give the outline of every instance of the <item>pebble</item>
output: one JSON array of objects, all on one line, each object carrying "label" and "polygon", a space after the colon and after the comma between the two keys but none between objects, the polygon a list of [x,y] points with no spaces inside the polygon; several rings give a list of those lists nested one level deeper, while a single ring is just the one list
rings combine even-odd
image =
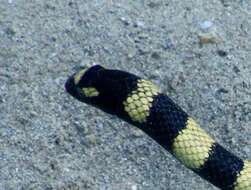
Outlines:
[{"label": "pebble", "polygon": [[0,96],[0,104],[5,102],[5,99],[4,98]]},{"label": "pebble", "polygon": [[132,185],[131,189],[133,190],[137,190],[137,185]]},{"label": "pebble", "polygon": [[173,46],[171,39],[170,40],[169,38],[165,40],[162,45],[163,49],[167,50],[168,49],[172,48]]},{"label": "pebble", "polygon": [[160,59],[161,57],[161,55],[157,52],[153,52],[151,55],[152,58],[155,59]]},{"label": "pebble", "polygon": [[66,82],[66,79],[62,77],[57,77],[59,78],[54,79],[55,84],[58,84],[56,85],[61,86],[64,82],[65,80]]},{"label": "pebble", "polygon": [[219,56],[223,57],[227,56],[227,52],[223,50],[218,50],[217,53]]},{"label": "pebble", "polygon": [[85,138],[85,144],[89,147],[90,147],[96,144],[96,139],[95,135],[91,134],[90,135],[86,135]]},{"label": "pebble", "polygon": [[120,20],[124,23],[122,24],[129,25],[131,23],[128,21],[129,20],[124,17],[121,17]]},{"label": "pebble", "polygon": [[216,43],[220,41],[216,35],[211,33],[207,33],[205,34],[200,34],[199,37],[200,44],[203,44]]},{"label": "pebble", "polygon": [[234,65],[233,70],[235,73],[239,73],[240,71],[241,70],[237,67],[239,66],[235,66]]},{"label": "pebble", "polygon": [[129,59],[133,59],[135,57],[135,53],[133,53],[129,52],[127,55],[128,60]]},{"label": "pebble", "polygon": [[205,31],[210,29],[211,27],[212,29],[213,24],[214,23],[209,20],[205,20],[205,21],[199,23],[200,29]]},{"label": "pebble", "polygon": [[6,29],[6,33],[11,36],[14,36],[16,33],[16,31],[14,27],[9,27]]},{"label": "pebble", "polygon": [[145,23],[142,21],[135,21],[137,22],[133,25],[136,27],[144,28],[145,27]]},{"label": "pebble", "polygon": [[6,137],[10,137],[12,134],[12,129],[7,127],[8,128],[2,128],[4,129],[0,130],[0,136]]},{"label": "pebble", "polygon": [[137,138],[144,136],[144,134],[141,130],[134,128],[130,131],[132,131],[132,137]]},{"label": "pebble", "polygon": [[244,146],[243,151],[244,152],[248,155],[250,155],[251,153],[250,149],[246,146]]},{"label": "pebble", "polygon": [[148,6],[151,8],[157,8],[162,5],[161,4],[160,2],[159,2],[152,1],[148,3]]}]

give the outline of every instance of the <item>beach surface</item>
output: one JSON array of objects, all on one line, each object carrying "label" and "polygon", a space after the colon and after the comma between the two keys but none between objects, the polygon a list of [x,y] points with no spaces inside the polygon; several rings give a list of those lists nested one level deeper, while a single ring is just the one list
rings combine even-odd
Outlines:
[{"label": "beach surface", "polygon": [[88,67],[94,64],[100,64],[106,67],[128,71],[150,80],[156,84],[199,123],[216,141],[243,159],[251,160],[251,9],[251,0],[186,0],[182,1],[174,0],[92,0],[0,0],[0,190],[156,190],[217,190],[213,186],[182,165],[169,153],[137,128],[95,108],[79,102],[65,92],[64,85],[67,78],[81,67]]}]

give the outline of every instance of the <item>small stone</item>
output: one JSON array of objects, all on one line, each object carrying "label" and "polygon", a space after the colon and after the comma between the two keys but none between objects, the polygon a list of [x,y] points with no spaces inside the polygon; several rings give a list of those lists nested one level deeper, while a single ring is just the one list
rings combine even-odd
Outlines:
[{"label": "small stone", "polygon": [[151,55],[152,58],[156,59],[160,59],[161,56],[160,55],[158,52],[153,52]]},{"label": "small stone", "polygon": [[221,88],[217,90],[217,93],[224,93],[225,94],[229,92],[227,89]]},{"label": "small stone", "polygon": [[129,59],[133,59],[135,57],[135,53],[133,52],[129,52],[127,55],[128,60]]},{"label": "small stone", "polygon": [[217,90],[215,94],[216,99],[221,100],[219,101],[224,101],[224,95],[230,92],[228,90],[224,88],[221,88]]},{"label": "small stone", "polygon": [[220,1],[224,7],[226,7],[230,6],[230,3],[226,0],[220,0]]},{"label": "small stone", "polygon": [[133,190],[137,190],[137,185],[132,185],[131,189]]},{"label": "small stone", "polygon": [[0,96],[0,104],[5,102],[5,99],[4,98]]},{"label": "small stone", "polygon": [[10,137],[12,134],[12,129],[10,128],[3,128],[0,132],[0,136],[6,137]]},{"label": "small stone", "polygon": [[11,35],[9,36],[14,36],[16,33],[15,29],[12,27],[8,27],[6,30],[6,34]]},{"label": "small stone", "polygon": [[68,4],[71,8],[73,6],[73,2],[69,2]]},{"label": "small stone", "polygon": [[211,21],[207,20],[205,21],[204,21],[200,23],[199,24],[200,28],[203,30],[209,30],[213,25],[213,23]]},{"label": "small stone", "polygon": [[235,67],[234,65],[233,70],[235,73],[239,73],[240,71],[240,70],[236,65]]},{"label": "small stone", "polygon": [[250,155],[251,151],[250,150],[247,146],[244,146],[243,151],[247,154],[245,155]]},{"label": "small stone", "polygon": [[137,22],[133,25],[136,27],[144,28],[145,27],[145,23],[142,21],[135,21]]},{"label": "small stone", "polygon": [[217,53],[219,56],[223,57],[227,56],[227,52],[223,50],[218,50]]},{"label": "small stone", "polygon": [[56,40],[56,37],[51,37],[52,42],[56,42],[57,38]]},{"label": "small stone", "polygon": [[65,81],[61,78],[63,77],[59,77],[55,79],[54,80],[55,84],[59,85],[58,86],[62,84],[61,81]]},{"label": "small stone", "polygon": [[142,131],[137,128],[133,128],[132,131],[132,135],[134,138],[138,138],[143,136],[144,134]]},{"label": "small stone", "polygon": [[171,39],[167,39],[167,41],[166,39],[162,45],[163,49],[166,49],[164,50],[172,48],[173,46]]},{"label": "small stone", "polygon": [[203,34],[199,35],[199,38],[200,44],[205,44],[214,43],[218,43],[219,41],[219,40],[216,35],[209,33],[205,34]]},{"label": "small stone", "polygon": [[91,134],[90,135],[86,135],[84,140],[86,145],[89,146],[95,145],[96,143],[96,139],[95,135]]},{"label": "small stone", "polygon": [[129,20],[124,17],[120,17],[120,20],[124,23],[122,24],[129,25],[131,23],[128,21]]},{"label": "small stone", "polygon": [[151,8],[157,8],[162,5],[158,2],[152,1],[148,3],[148,6]]}]

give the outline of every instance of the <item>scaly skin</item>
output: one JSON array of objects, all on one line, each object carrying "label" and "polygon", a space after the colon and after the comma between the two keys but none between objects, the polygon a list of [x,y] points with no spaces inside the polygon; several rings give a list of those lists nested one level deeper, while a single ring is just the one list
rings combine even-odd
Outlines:
[{"label": "scaly skin", "polygon": [[140,128],[162,146],[176,157],[179,161],[202,177],[221,189],[226,190],[251,190],[251,163],[248,161],[244,161],[228,151],[216,142],[202,129],[198,125],[194,120],[177,105],[166,95],[161,92],[158,87],[149,81],[140,78],[132,74],[123,71],[106,69],[98,65],[85,70],[82,69],[70,77],[67,81],[65,86],[68,93],[79,100],[97,107],[111,114],[114,114],[126,121]]}]

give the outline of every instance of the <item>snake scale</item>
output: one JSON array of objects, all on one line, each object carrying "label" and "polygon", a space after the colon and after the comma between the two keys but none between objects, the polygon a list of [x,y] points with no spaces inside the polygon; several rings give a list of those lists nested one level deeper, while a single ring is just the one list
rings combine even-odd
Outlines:
[{"label": "snake scale", "polygon": [[187,167],[217,187],[224,190],[251,190],[251,162],[240,158],[228,151],[210,137],[195,121],[156,86],[151,82],[135,75],[124,71],[106,69],[98,64],[87,69],[81,69],[70,77],[65,84],[66,91],[74,97],[81,101],[99,108],[108,113],[116,115],[120,118],[136,126],[142,130],[172,154],[182,163]]}]

